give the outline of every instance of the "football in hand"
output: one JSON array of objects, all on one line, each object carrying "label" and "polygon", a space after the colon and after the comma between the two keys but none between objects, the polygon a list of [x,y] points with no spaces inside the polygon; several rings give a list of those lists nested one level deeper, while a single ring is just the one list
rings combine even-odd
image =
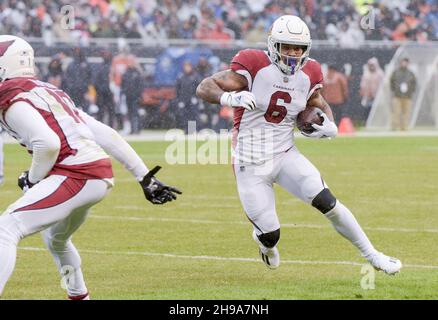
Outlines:
[{"label": "football in hand", "polygon": [[296,121],[297,128],[302,132],[309,134],[315,131],[315,130],[312,126],[312,124],[322,125],[324,118],[319,114],[322,112],[319,108],[313,107],[306,107],[304,110],[299,113],[298,113]]}]

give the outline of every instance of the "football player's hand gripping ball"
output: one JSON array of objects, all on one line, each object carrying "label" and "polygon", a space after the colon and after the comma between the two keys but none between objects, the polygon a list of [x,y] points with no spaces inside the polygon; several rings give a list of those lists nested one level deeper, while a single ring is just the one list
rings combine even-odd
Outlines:
[{"label": "football player's hand gripping ball", "polygon": [[312,124],[312,126],[315,130],[314,132],[310,133],[301,133],[304,135],[311,138],[332,138],[336,136],[338,132],[338,129],[335,123],[331,121],[325,113],[321,111],[320,115],[324,118],[322,125]]},{"label": "football player's hand gripping ball", "polygon": [[147,200],[154,204],[163,204],[170,201],[176,200],[177,198],[176,194],[182,194],[182,192],[176,188],[171,186],[166,185],[160,181],[154,176],[161,168],[160,166],[157,166],[148,172],[140,182],[142,188],[145,196]]}]

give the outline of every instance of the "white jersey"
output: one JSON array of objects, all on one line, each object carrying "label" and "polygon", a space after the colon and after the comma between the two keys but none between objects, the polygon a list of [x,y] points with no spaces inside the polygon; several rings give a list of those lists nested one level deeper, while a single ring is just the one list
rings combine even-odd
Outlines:
[{"label": "white jersey", "polygon": [[297,114],[305,108],[308,100],[315,90],[322,87],[323,78],[320,65],[316,60],[309,59],[301,70],[294,75],[286,76],[271,62],[266,52],[261,50],[248,49],[238,52],[231,62],[231,70],[245,76],[248,82],[247,90],[252,92],[255,96],[257,105],[255,111],[249,111],[242,108],[235,108],[233,135],[233,155],[238,163],[262,163],[278,154],[289,150],[293,145],[293,131]]},{"label": "white jersey", "polygon": [[135,152],[115,131],[76,108],[74,103],[66,93],[52,85],[33,78],[16,78],[3,82],[0,86],[0,123],[14,138],[32,154],[33,158],[31,167],[29,171],[29,181],[38,182],[50,175],[56,174],[78,179],[105,179],[112,182],[113,175],[111,162],[107,152],[112,155],[118,160],[139,180],[148,172],[147,168]]}]

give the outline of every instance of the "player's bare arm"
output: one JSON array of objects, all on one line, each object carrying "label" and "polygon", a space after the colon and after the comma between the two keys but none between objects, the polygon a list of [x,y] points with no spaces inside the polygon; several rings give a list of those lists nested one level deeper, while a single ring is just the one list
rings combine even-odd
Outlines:
[{"label": "player's bare arm", "polygon": [[256,106],[254,95],[250,92],[244,91],[248,86],[248,82],[245,77],[231,70],[224,70],[204,79],[198,86],[196,91],[196,95],[205,101],[216,104],[227,105],[233,107],[243,107],[249,110],[254,110]]},{"label": "player's bare arm", "polygon": [[316,90],[309,99],[307,103],[307,107],[308,106],[316,107],[322,110],[328,117],[334,123],[334,119],[332,111],[329,105],[321,94],[320,90]]},{"label": "player's bare arm", "polygon": [[249,85],[245,77],[231,70],[224,70],[204,79],[198,86],[196,92],[197,96],[206,101],[210,103],[218,104],[220,103],[220,99],[224,92],[241,91],[245,89]]}]

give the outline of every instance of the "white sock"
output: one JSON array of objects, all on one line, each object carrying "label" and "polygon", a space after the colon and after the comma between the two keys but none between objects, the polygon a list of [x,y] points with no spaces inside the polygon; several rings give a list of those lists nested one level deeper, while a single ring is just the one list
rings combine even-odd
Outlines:
[{"label": "white sock", "polygon": [[67,280],[67,292],[69,296],[81,296],[88,292],[83,276],[81,268],[81,259],[77,250],[71,240],[63,241],[56,240],[52,238],[49,238],[48,232],[44,232],[43,237],[46,244],[54,259],[61,276]]},{"label": "white sock", "polygon": [[362,255],[362,256],[367,257],[377,252],[362,229],[359,224],[350,210],[341,203],[338,200],[336,206],[330,211],[325,214],[325,215],[331,222],[334,227],[337,231],[339,233],[347,239],[354,245],[358,248]]},{"label": "white sock", "polygon": [[15,267],[17,248],[18,243],[21,238],[20,233],[17,222],[9,215],[0,216],[0,297],[6,284],[12,274]]}]

